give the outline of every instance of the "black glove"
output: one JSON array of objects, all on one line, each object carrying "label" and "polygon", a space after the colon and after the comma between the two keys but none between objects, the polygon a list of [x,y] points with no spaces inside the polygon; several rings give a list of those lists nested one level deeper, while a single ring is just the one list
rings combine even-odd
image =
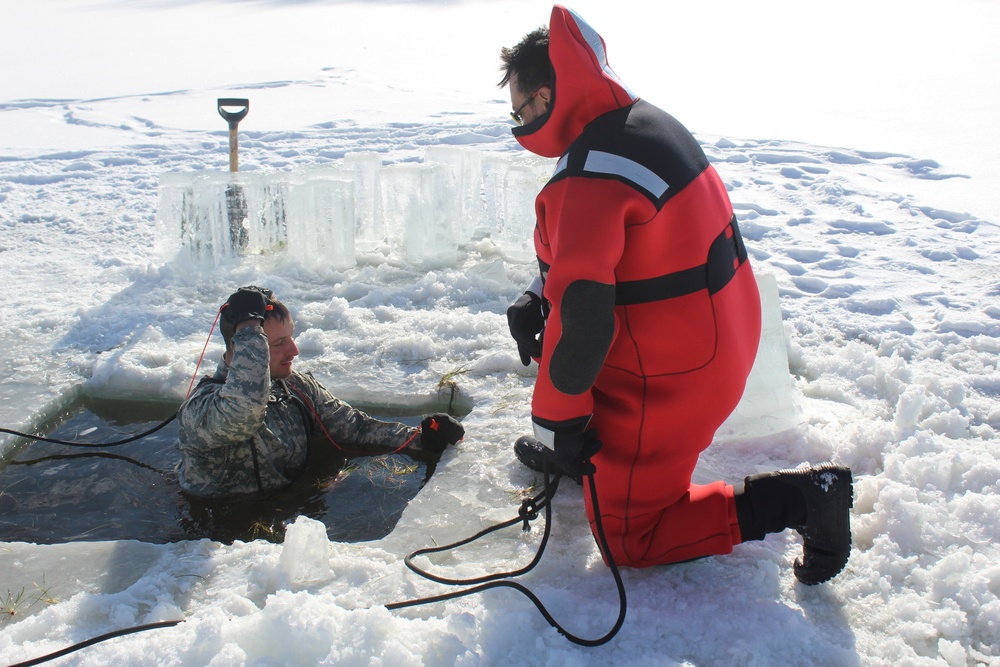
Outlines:
[{"label": "black glove", "polygon": [[254,286],[241,287],[241,288],[231,295],[222,309],[222,317],[234,326],[251,319],[257,319],[263,322],[265,311],[271,308],[267,303],[267,299],[271,297],[272,291]]},{"label": "black glove", "polygon": [[585,475],[592,475],[597,470],[590,459],[602,448],[603,443],[597,439],[597,429],[584,430],[587,420],[574,420],[570,423],[553,423],[533,417],[534,423],[548,433],[553,443],[552,449],[544,444],[545,439],[536,427],[536,438],[543,442],[543,452],[548,461],[560,469],[569,477],[579,480]]},{"label": "black glove", "polygon": [[516,342],[522,365],[529,366],[532,357],[540,357],[542,352],[541,345],[538,335],[543,331],[545,322],[542,310],[542,303],[541,298],[532,292],[526,292],[507,309],[507,316],[510,333]]},{"label": "black glove", "polygon": [[454,444],[464,437],[465,431],[461,423],[447,414],[439,413],[425,418],[421,423],[421,449],[440,455],[448,445]]}]

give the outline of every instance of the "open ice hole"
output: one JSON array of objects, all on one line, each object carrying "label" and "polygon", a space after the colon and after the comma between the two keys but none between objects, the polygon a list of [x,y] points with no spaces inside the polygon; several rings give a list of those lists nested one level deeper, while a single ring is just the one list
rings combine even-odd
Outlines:
[{"label": "open ice hole", "polygon": [[[301,514],[325,523],[330,540],[349,542],[374,540],[389,535],[407,505],[433,473],[435,466],[416,462],[402,455],[344,459],[337,451],[317,440],[311,447],[309,468],[291,487],[266,499],[206,501],[182,493],[174,469],[180,457],[177,447],[178,427],[176,419],[159,430],[134,442],[100,449],[80,448],[38,441],[18,445],[0,461],[0,533],[5,541],[50,544],[75,541],[130,540],[158,543],[207,538],[223,542],[283,539],[285,524]],[[73,394],[66,406],[38,429],[46,436],[60,440],[96,443],[118,441],[153,428],[170,418],[180,406],[175,403],[98,399]],[[424,415],[412,406],[351,404],[377,418],[418,425]]]}]

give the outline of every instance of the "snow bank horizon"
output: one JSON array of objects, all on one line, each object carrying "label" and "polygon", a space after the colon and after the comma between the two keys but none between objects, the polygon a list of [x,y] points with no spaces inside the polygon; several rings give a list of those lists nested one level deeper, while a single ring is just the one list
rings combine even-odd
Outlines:
[{"label": "snow bank horizon", "polygon": [[[10,64],[0,110],[0,150],[97,148],[142,142],[128,127],[154,127],[167,132],[225,130],[214,111],[215,97],[252,97],[253,109],[244,126],[247,132],[297,132],[350,118],[370,125],[437,118],[444,122],[470,115],[502,124],[509,110],[506,90],[496,88],[499,49],[547,20],[551,2],[520,0],[445,2],[426,0],[392,2],[266,0],[250,4],[216,0],[151,3],[44,0],[0,9],[3,60]],[[974,0],[886,0],[875,5],[859,0],[806,9],[791,0],[770,0],[750,6],[737,1],[653,8],[634,0],[612,6],[593,0],[569,4],[598,28],[607,42],[612,65],[637,93],[671,112],[696,133],[789,141],[904,155],[937,162],[943,172],[962,176],[920,184],[930,204],[1000,221],[1000,168],[993,156],[1000,147],[1000,126],[979,120],[1000,114],[1000,89],[980,83],[1000,61],[1000,48],[991,31],[1000,21],[1000,5]],[[44,35],[62,49],[39,49],[34,35]],[[376,38],[357,26],[379,25]],[[159,28],[152,36],[144,26],[155,23]],[[65,50],[83,57],[63,59]]]}]

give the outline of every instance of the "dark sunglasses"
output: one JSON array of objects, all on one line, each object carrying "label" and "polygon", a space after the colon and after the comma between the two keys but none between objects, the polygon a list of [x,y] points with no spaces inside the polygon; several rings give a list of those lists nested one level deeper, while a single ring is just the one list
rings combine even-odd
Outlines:
[{"label": "dark sunglasses", "polygon": [[511,117],[517,125],[522,126],[523,124],[523,120],[521,114],[522,111],[540,91],[540,88],[531,93],[528,97],[516,110],[512,111],[510,115]]}]

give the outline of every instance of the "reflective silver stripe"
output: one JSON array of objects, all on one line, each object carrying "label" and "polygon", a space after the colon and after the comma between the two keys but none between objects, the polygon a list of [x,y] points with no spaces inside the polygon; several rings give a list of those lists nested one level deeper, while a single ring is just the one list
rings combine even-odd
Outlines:
[{"label": "reflective silver stripe", "polygon": [[552,430],[547,429],[535,422],[533,422],[533,432],[534,436],[541,444],[549,449],[554,451],[554,438],[555,434]]},{"label": "reflective silver stripe", "polygon": [[634,161],[614,154],[598,151],[592,151],[587,155],[584,171],[619,176],[633,183],[652,194],[657,200],[666,192],[669,186],[666,182],[649,169]]},{"label": "reflective silver stripe", "polygon": [[621,86],[633,101],[637,98],[632,92],[618,77],[608,64],[606,52],[603,42],[599,34],[578,14],[574,10],[567,8],[598,61],[601,68],[605,74]]},{"label": "reflective silver stripe", "polygon": [[534,294],[539,297],[542,295],[543,285],[542,275],[537,275],[527,289],[526,291]]},{"label": "reflective silver stripe", "polygon": [[566,169],[568,161],[568,154],[564,154],[557,162],[553,171],[552,177],[554,177],[558,174]]}]

